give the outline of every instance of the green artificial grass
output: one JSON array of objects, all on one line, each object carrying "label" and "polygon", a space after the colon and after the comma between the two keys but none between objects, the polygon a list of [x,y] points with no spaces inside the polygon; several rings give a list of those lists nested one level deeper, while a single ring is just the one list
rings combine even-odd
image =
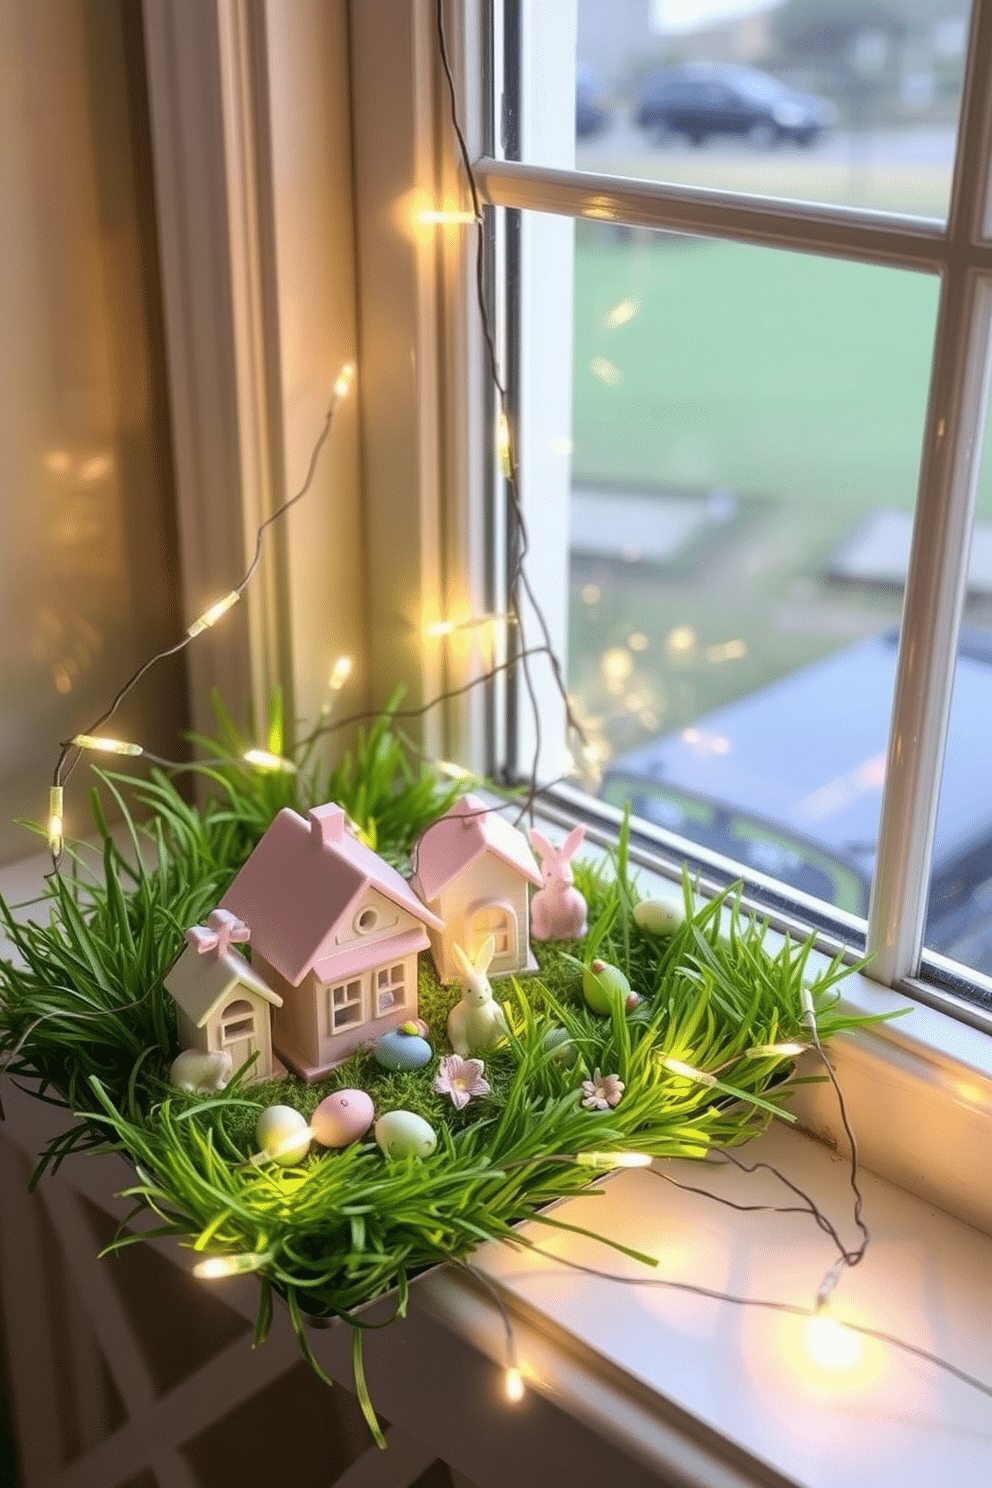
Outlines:
[{"label": "green artificial grass", "polygon": [[[762,926],[741,912],[730,891],[699,908],[684,884],[687,919],[666,941],[645,935],[632,917],[639,893],[628,871],[625,832],[610,866],[577,865],[577,880],[589,903],[590,929],[585,943],[537,945],[539,976],[495,983],[510,1028],[507,1042],[484,1059],[492,1092],[459,1111],[431,1087],[438,1059],[448,1052],[445,1018],[460,989],[439,985],[428,957],[421,958],[420,1007],[437,1057],[420,1072],[388,1073],[364,1049],[313,1086],[289,1078],[254,1085],[241,1070],[222,1093],[191,1098],[168,1084],[167,1069],[177,1050],[174,1009],[161,981],[183,946],[184,930],[205,919],[278,810],[338,799],[381,853],[402,864],[423,827],[449,807],[458,791],[410,757],[388,714],[377,721],[337,770],[321,772],[305,749],[298,773],[259,773],[240,761],[243,742],[225,720],[223,741],[206,741],[216,793],[201,810],[190,806],[162,772],[142,783],[98,771],[92,806],[103,853],[96,874],[74,856],[71,870],[50,880],[46,922],[21,925],[1,900],[0,915],[18,960],[0,963],[0,1057],[41,1096],[68,1104],[78,1123],[42,1155],[34,1180],[78,1149],[111,1147],[134,1163],[134,1211],[154,1210],[160,1221],[153,1230],[201,1252],[239,1258],[261,1278],[257,1340],[267,1335],[275,1293],[284,1297],[303,1350],[317,1371],[304,1318],[346,1318],[356,1329],[356,1381],[371,1427],[380,1440],[360,1368],[361,1308],[389,1291],[402,1314],[411,1278],[435,1263],[468,1256],[481,1241],[512,1237],[523,1219],[555,1225],[547,1205],[588,1185],[591,1170],[572,1161],[578,1154],[633,1150],[659,1157],[694,1157],[745,1141],[776,1115],[786,1118],[794,1063],[780,1057],[748,1059],[746,1048],[803,1037],[801,990],[808,983],[823,1040],[855,1022],[839,1009],[837,984],[846,972],[839,959],[815,979],[806,976],[811,943],[767,951]],[[378,1114],[402,1107],[426,1117],[438,1134],[437,1150],[426,1159],[387,1160],[370,1136],[338,1152],[317,1148],[297,1167],[252,1163],[255,1121],[269,1103],[291,1104],[308,1117],[325,1094],[350,1085],[369,1091]],[[581,991],[582,965],[596,954],[622,968],[643,1000],[632,1013],[617,1004],[608,1018],[590,1012]],[[626,1088],[618,1105],[604,1112],[583,1107],[581,1085],[596,1069],[620,1077]],[[107,826],[102,803],[110,796],[125,816],[132,852],[121,852]],[[713,1074],[716,1084],[704,1085],[666,1069],[661,1055]],[[566,1031],[570,1058],[544,1043],[552,1027]],[[271,720],[269,748],[283,753],[278,708]],[[147,823],[136,824],[128,801],[152,809]],[[121,1232],[118,1247],[148,1238]]]}]

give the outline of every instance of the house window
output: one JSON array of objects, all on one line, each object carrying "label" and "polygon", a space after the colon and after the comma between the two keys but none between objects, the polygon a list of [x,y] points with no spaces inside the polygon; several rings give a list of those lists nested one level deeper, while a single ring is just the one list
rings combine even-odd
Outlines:
[{"label": "house window", "polygon": [[[835,55],[817,48],[780,6],[758,28],[650,37],[603,0],[551,8],[503,5],[511,24],[494,45],[505,111],[475,172],[490,213],[523,505],[529,528],[529,573],[569,662],[569,691],[589,745],[579,766],[587,798],[636,802],[642,840],[684,856],[712,882],[744,874],[751,892],[874,952],[874,976],[940,998],[951,983],[978,1003],[992,1001],[992,942],[985,889],[992,852],[992,802],[972,720],[992,710],[992,577],[983,566],[992,520],[992,468],[980,453],[987,406],[992,269],[987,196],[990,26],[979,16],[963,49],[914,71],[933,39],[915,5],[893,4],[891,35],[862,46],[857,25]],[[776,138],[709,117],[705,137],[675,114],[662,133],[642,59],[668,45],[688,60],[682,82],[709,73],[744,89],[748,109],[770,107]],[[567,767],[561,705],[549,671],[540,673],[541,731],[531,730],[526,687],[517,682],[509,698],[507,754],[523,776],[539,744],[547,780]],[[753,72],[692,60],[747,44]],[[800,107],[819,120],[810,138],[790,137]],[[593,110],[582,120],[588,63],[597,75]],[[792,107],[774,112],[784,81]]]},{"label": "house window", "polygon": [[245,999],[238,999],[227,1006],[221,1016],[221,1042],[225,1045],[243,1039],[250,1039],[255,1037],[255,1018],[251,1003]]},{"label": "house window", "polygon": [[404,964],[399,963],[387,968],[382,968],[376,974],[376,996],[377,1016],[382,1016],[395,1008],[404,1006],[406,1002],[406,969]]},{"label": "house window", "polygon": [[330,1036],[360,1022],[362,1017],[362,984],[358,978],[332,987],[328,992],[328,1029]]},{"label": "house window", "polygon": [[494,959],[511,956],[515,950],[515,916],[509,906],[502,904],[489,904],[473,913],[469,922],[469,933],[468,937],[471,953],[474,953],[488,936],[492,935],[495,942]]},{"label": "house window", "polygon": [[377,910],[372,906],[364,908],[355,918],[355,929],[360,934],[367,934],[378,926],[380,917]]}]

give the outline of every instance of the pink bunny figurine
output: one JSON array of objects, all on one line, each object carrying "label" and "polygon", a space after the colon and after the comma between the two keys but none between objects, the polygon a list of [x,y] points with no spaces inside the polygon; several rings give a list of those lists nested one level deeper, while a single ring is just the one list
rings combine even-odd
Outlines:
[{"label": "pink bunny figurine", "polygon": [[584,897],[575,887],[570,860],[583,839],[586,827],[579,825],[570,832],[561,847],[556,849],[536,828],[530,831],[530,843],[540,856],[544,882],[531,901],[531,934],[537,940],[575,940],[585,935],[587,926],[587,906]]}]

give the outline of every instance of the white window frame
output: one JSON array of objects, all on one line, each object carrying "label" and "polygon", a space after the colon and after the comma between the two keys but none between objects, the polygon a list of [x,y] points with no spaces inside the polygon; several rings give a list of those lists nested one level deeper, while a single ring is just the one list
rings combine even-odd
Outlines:
[{"label": "white window frame", "polygon": [[[311,498],[281,533],[251,604],[249,662],[240,664],[217,630],[193,654],[195,725],[203,726],[209,682],[221,674],[260,710],[275,677],[290,690],[290,716],[312,717],[323,698],[329,660],[346,651],[357,659],[354,706],[376,706],[402,681],[410,709],[464,683],[479,669],[471,638],[425,646],[424,627],[433,619],[494,607],[505,559],[489,537],[504,521],[493,456],[495,421],[474,297],[474,231],[470,228],[415,229],[415,204],[465,205],[468,194],[453,151],[445,85],[437,54],[433,0],[387,0],[330,7],[320,0],[241,6],[236,0],[145,1],[184,571],[190,610],[230,585],[231,562],[245,558],[258,520],[297,484],[338,367],[357,360],[357,392],[327,448]],[[979,11],[963,107],[982,149],[959,157],[947,228],[640,183],[624,183],[495,159],[480,80],[499,86],[499,59],[485,69],[485,16],[466,0],[445,0],[446,26],[462,121],[479,184],[490,205],[528,208],[531,232],[564,216],[616,214],[622,220],[760,242],[915,268],[945,268],[897,691],[899,730],[922,748],[890,759],[871,924],[875,980],[852,978],[847,998],[867,1012],[903,1005],[920,938],[933,814],[925,782],[938,774],[962,593],[977,444],[970,436],[983,411],[992,245],[979,240],[989,132],[981,79],[992,74],[992,11]],[[992,1195],[974,1191],[992,1153],[992,1042],[983,1031],[919,1003],[908,1019],[838,1042],[836,1057],[867,1164],[992,1230]],[[506,721],[501,697],[482,689],[429,713],[419,734],[424,750],[488,769]],[[531,570],[564,650],[565,553],[555,547],[551,569]],[[545,459],[542,480],[563,516],[568,462]],[[659,862],[671,874],[679,843],[658,830]],[[829,1135],[832,1117],[812,1098],[804,1108],[813,1127]],[[522,461],[534,458],[526,403],[519,432]],[[563,820],[578,801],[565,793],[548,810]],[[551,547],[532,524],[532,562]],[[568,21],[568,3],[534,11]],[[881,1081],[892,1096],[882,1108],[876,1094]],[[529,88],[542,81],[532,61]]]}]

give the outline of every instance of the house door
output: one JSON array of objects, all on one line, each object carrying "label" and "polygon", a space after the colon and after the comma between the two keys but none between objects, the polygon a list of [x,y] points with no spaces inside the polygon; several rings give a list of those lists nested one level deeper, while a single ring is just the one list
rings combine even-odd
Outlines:
[{"label": "house door", "polygon": [[257,1051],[255,1014],[251,1003],[245,999],[239,999],[228,1004],[221,1014],[220,1027],[220,1048],[231,1056],[235,1072]]},{"label": "house door", "polygon": [[485,939],[490,935],[494,936],[495,948],[490,970],[496,972],[507,969],[515,969],[518,965],[518,932],[517,915],[510,904],[503,902],[491,902],[474,909],[469,918],[467,935],[469,954],[473,956]]}]

